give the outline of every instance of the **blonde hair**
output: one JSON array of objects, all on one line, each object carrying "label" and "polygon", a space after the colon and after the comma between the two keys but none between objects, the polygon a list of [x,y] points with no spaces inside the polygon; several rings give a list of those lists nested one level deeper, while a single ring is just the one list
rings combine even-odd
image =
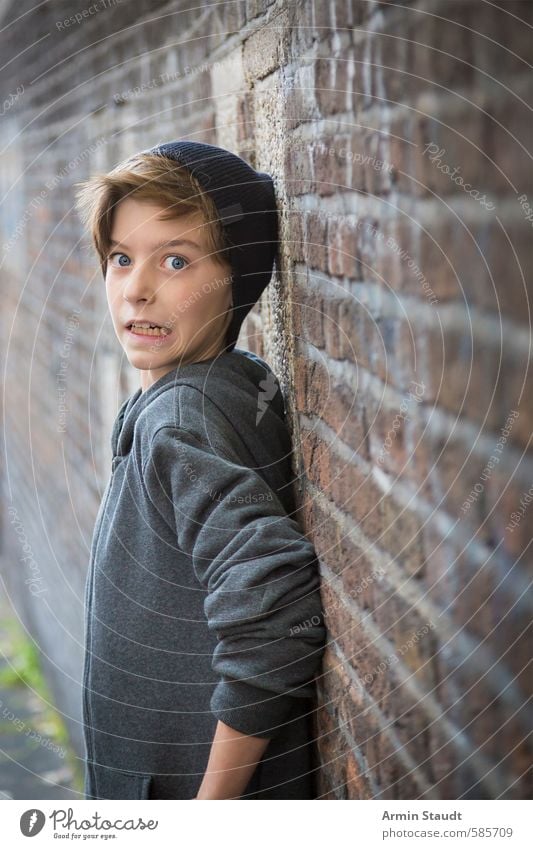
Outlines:
[{"label": "blonde hair", "polygon": [[136,200],[154,203],[165,209],[167,213],[160,217],[166,220],[200,212],[203,217],[205,228],[207,249],[213,260],[223,267],[230,266],[229,258],[230,240],[220,221],[214,201],[202,188],[188,168],[165,156],[142,152],[130,156],[108,172],[96,173],[87,180],[75,184],[79,189],[76,193],[76,207],[84,225],[88,230],[99,258],[103,275],[107,274],[107,260],[111,247],[111,235],[115,208],[120,201],[133,195]]}]

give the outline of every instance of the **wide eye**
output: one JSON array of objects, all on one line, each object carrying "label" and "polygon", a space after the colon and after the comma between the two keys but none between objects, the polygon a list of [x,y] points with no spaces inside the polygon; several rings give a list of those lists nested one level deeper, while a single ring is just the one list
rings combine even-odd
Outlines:
[{"label": "wide eye", "polygon": [[[129,262],[129,259],[126,254],[121,253],[117,252],[110,255],[109,259],[112,265],[122,267],[126,267]],[[111,261],[116,257],[118,258],[116,263]],[[122,261],[126,259],[126,262]]]},{"label": "wide eye", "polygon": [[170,270],[174,271],[183,270],[184,265],[178,266],[175,261],[183,263],[188,264],[188,261],[183,257],[179,255],[170,255],[165,258],[164,263],[171,259],[171,264],[169,268],[168,264],[166,267]]}]

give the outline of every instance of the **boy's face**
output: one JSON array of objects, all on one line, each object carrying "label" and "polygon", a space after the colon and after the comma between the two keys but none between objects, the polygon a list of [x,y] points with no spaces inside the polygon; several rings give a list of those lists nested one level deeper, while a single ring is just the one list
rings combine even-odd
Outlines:
[{"label": "boy's face", "polygon": [[[198,213],[170,220],[161,220],[164,208],[126,197],[115,207],[111,237],[113,243],[108,256],[105,283],[108,303],[116,334],[131,364],[141,371],[141,386],[143,391],[174,367],[216,356],[225,345],[221,334],[231,302],[231,273],[228,265],[221,266],[206,248],[204,218]],[[127,327],[133,319],[167,326],[169,332]],[[180,240],[176,245],[161,244]]]}]

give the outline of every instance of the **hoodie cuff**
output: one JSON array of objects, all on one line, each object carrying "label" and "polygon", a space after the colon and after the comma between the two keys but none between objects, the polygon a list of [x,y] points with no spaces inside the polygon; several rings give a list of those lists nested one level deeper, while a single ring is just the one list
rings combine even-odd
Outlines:
[{"label": "hoodie cuff", "polygon": [[230,727],[246,735],[273,739],[283,730],[285,725],[294,718],[295,711],[300,714],[299,706],[304,711],[310,709],[309,684],[305,689],[304,698],[298,698],[298,688],[292,691],[293,695],[271,693],[238,680],[224,679],[217,684],[211,698],[210,706],[215,717]]}]

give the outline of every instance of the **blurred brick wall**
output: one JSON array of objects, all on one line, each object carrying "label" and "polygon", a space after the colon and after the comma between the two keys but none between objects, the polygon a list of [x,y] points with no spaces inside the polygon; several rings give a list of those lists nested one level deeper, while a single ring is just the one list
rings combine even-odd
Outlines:
[{"label": "blurred brick wall", "polygon": [[234,2],[206,5],[125,0],[95,4],[57,2],[36,7],[26,0],[2,6],[4,147],[0,156],[5,443],[3,474],[3,573],[18,610],[46,657],[49,676],[78,745],[84,580],[94,519],[109,472],[109,433],[119,404],[139,385],[113,334],[100,273],[73,208],[74,182],[156,142],[185,137],[226,146],[275,178],[282,229],[279,272],[244,326],[239,343],[266,357],[281,377],[290,407],[303,520],[320,556],[324,605],[331,638],[318,688],[317,738],[322,798],[523,798],[531,793],[525,701],[531,684],[525,669],[531,652],[530,529],[532,515],[530,319],[532,209],[530,48],[531,4],[430,0],[401,4],[373,2]]}]

